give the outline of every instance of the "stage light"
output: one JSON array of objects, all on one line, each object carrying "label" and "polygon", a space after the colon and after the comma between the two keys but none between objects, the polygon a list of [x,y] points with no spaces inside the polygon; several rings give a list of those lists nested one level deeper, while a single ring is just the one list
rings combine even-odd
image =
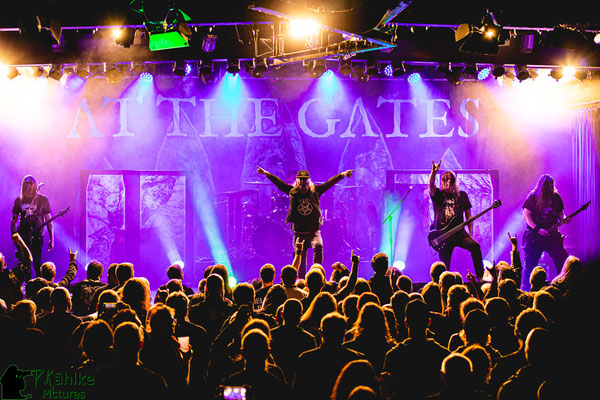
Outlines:
[{"label": "stage light", "polygon": [[291,19],[289,25],[289,33],[292,37],[299,38],[303,38],[312,36],[316,34],[319,29],[319,25],[316,21],[308,19]]},{"label": "stage light", "polygon": [[147,72],[142,72],[139,77],[141,81],[142,82],[147,84],[152,82],[153,80],[153,76],[151,73]]},{"label": "stage light", "polygon": [[593,40],[594,40],[595,43],[600,45],[600,33],[596,33]]},{"label": "stage light", "polygon": [[403,61],[393,61],[392,64],[393,72],[393,76],[395,77],[399,77],[405,74],[406,72],[405,66]]},{"label": "stage light", "polygon": [[87,63],[77,63],[76,66],[76,74],[80,77],[84,79],[88,78],[89,74],[90,76],[89,68]]},{"label": "stage light", "polygon": [[499,78],[503,76],[506,72],[506,68],[502,65],[495,65],[492,69],[492,74],[494,77],[495,78]]},{"label": "stage light", "polygon": [[378,66],[376,60],[367,60],[366,63],[367,64],[366,73],[370,76],[374,76],[378,74],[379,72]]},{"label": "stage light", "polygon": [[104,63],[104,74],[107,80],[110,84],[117,84],[122,80],[123,76],[121,72],[120,72],[115,63]]},{"label": "stage light", "polygon": [[325,72],[327,70],[326,61],[325,59],[318,59],[314,60],[311,60],[304,64],[305,68],[309,73],[309,75],[313,78],[318,78],[322,76]]},{"label": "stage light", "polygon": [[213,71],[212,62],[208,63],[204,63],[200,66],[198,71],[199,77],[203,83],[207,84],[213,82]]},{"label": "stage light", "polygon": [[117,31],[119,32],[114,32],[113,36],[116,44],[124,47],[129,48],[133,44],[136,30],[135,28],[130,28],[122,28]]},{"label": "stage light", "polygon": [[268,66],[264,58],[256,58],[252,60],[248,60],[245,64],[245,67],[248,74],[253,77],[258,78],[262,78],[264,73],[268,70]]},{"label": "stage light", "polygon": [[519,81],[523,81],[530,78],[531,76],[529,71],[526,65],[515,65],[514,70],[515,70],[515,74],[517,78]]},{"label": "stage light", "polygon": [[461,23],[455,32],[455,40],[459,45],[459,50],[463,52],[496,55],[498,52],[498,43],[502,28],[496,21],[493,13],[487,11],[483,18],[480,26],[475,26],[469,23]]},{"label": "stage light", "polygon": [[581,81],[585,80],[588,76],[588,72],[586,70],[582,69],[575,70],[574,77]]},{"label": "stage light", "polygon": [[143,73],[147,71],[149,69],[148,68],[144,62],[133,62],[132,65],[132,71],[136,74],[138,75]]},{"label": "stage light", "polygon": [[172,69],[173,74],[177,76],[182,77],[188,74],[190,70],[190,67],[187,61],[181,60],[176,60],[173,66],[173,71]]},{"label": "stage light", "polygon": [[47,77],[47,73],[45,69],[41,66],[37,66],[39,67],[33,67],[32,70],[32,77],[36,79],[42,77]]},{"label": "stage light", "polygon": [[485,67],[480,70],[477,75],[477,79],[481,81],[486,79],[490,76],[491,72],[491,68],[489,67]]},{"label": "stage light", "polygon": [[208,33],[203,37],[201,49],[206,53],[210,53],[214,51],[215,50],[218,37],[217,35],[212,33]]},{"label": "stage light", "polygon": [[575,74],[576,70],[574,67],[568,66],[563,68],[563,76],[568,79],[569,78],[573,78]]},{"label": "stage light", "polygon": [[226,71],[231,74],[233,75],[237,75],[239,73],[240,69],[240,64],[239,60],[235,59],[229,59],[227,63],[227,66]]},{"label": "stage light", "polygon": [[369,76],[366,72],[366,67],[364,62],[353,62],[352,76],[356,81],[361,82],[365,82],[369,80]]},{"label": "stage light", "polygon": [[345,59],[343,58],[339,60],[339,71],[342,75],[347,76],[351,74],[352,70],[352,63],[350,59]]},{"label": "stage light", "polygon": [[20,74],[18,70],[15,66],[9,66],[7,70],[6,77],[11,80],[15,78],[20,75]]},{"label": "stage light", "polygon": [[445,76],[447,81],[452,84],[454,85],[458,85],[462,84],[462,72],[459,68],[455,67],[456,68],[451,68],[446,72]]},{"label": "stage light", "polygon": [[413,84],[417,83],[421,81],[421,76],[419,73],[415,72],[414,72],[410,74],[409,75],[407,78],[408,83]]},{"label": "stage light", "polygon": [[57,81],[61,79],[62,75],[62,64],[52,64],[48,74],[48,78],[49,77]]},{"label": "stage light", "polygon": [[477,69],[476,64],[466,64],[463,69],[463,74],[470,76],[475,76],[477,73]]},{"label": "stage light", "polygon": [[390,78],[393,77],[393,68],[391,64],[387,64],[384,68],[384,70],[383,71],[385,76]]}]

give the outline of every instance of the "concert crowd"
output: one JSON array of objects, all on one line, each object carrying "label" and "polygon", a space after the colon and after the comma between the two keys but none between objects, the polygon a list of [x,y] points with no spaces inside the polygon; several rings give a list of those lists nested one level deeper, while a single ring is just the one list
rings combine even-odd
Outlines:
[{"label": "concert crowd", "polygon": [[[182,267],[175,265],[165,268],[165,284],[154,289],[130,262],[105,265],[93,260],[86,265],[86,280],[73,282],[79,267],[76,253],[69,250],[67,274],[59,281],[54,263],[43,263],[39,276],[22,282],[23,273],[32,263],[26,246],[16,241],[21,262],[11,268],[2,258],[0,323],[3,391],[10,371],[23,371],[34,376],[15,375],[41,398],[100,398],[187,399],[239,398],[266,399],[534,399],[585,398],[593,391],[596,360],[591,286],[597,282],[597,265],[587,265],[570,255],[558,276],[549,282],[544,268],[535,268],[527,279],[532,287],[527,292],[520,289],[522,267],[515,234],[510,262],[502,261],[487,270],[491,279],[483,281],[448,270],[441,261],[431,265],[431,281],[419,284],[389,265],[387,256],[380,252],[371,257],[372,277],[358,277],[359,256],[349,253],[348,268],[343,259],[331,266],[329,275],[321,264],[312,264],[304,278],[297,277],[297,259],[280,269],[270,264],[257,268],[256,279],[230,287],[227,268],[219,264],[208,267],[195,289],[185,286]],[[40,371],[52,375],[54,388],[48,393],[48,377],[39,379]]]}]

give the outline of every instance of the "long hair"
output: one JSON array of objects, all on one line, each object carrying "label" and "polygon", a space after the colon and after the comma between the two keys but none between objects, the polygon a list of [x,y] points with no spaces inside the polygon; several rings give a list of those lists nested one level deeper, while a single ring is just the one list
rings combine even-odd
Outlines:
[{"label": "long hair", "polygon": [[[294,183],[292,189],[291,189],[289,194],[292,195],[298,193],[301,189],[302,186],[300,182],[300,179],[297,178]],[[308,185],[308,189],[311,193],[316,191],[315,190],[315,185],[310,178],[307,181]]]},{"label": "long hair", "polygon": [[457,198],[460,190],[457,183],[457,179],[456,174],[452,171],[446,171],[441,177],[441,185],[440,189],[445,192],[452,194]]},{"label": "long hair", "polygon": [[555,180],[548,174],[543,174],[539,179],[535,187],[529,195],[535,195],[540,203],[542,205],[550,203],[553,194],[556,193]]},{"label": "long hair", "polygon": [[22,179],[20,198],[23,202],[27,203],[31,203],[37,194],[38,192],[38,186],[36,181],[34,177],[29,174]]}]

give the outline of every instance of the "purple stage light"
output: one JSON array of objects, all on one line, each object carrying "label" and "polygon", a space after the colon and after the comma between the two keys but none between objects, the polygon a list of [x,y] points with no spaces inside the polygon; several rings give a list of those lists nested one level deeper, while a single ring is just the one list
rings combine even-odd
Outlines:
[{"label": "purple stage light", "polygon": [[384,71],[385,76],[390,78],[393,77],[393,66],[392,68],[391,64],[389,64],[385,66]]},{"label": "purple stage light", "polygon": [[411,73],[408,77],[407,80],[410,84],[414,84],[419,82],[421,81],[421,77],[419,73],[413,72],[415,73]]}]

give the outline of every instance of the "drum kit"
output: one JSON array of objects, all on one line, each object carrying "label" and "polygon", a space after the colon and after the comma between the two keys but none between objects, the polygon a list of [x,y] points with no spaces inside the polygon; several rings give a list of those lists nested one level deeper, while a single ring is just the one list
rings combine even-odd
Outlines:
[{"label": "drum kit", "polygon": [[[254,186],[255,190],[243,190],[236,192],[219,193],[227,195],[228,210],[227,223],[227,232],[229,252],[239,251],[247,256],[252,254],[268,258],[280,256],[291,257],[293,241],[293,234],[289,226],[285,221],[289,207],[289,196],[274,188],[268,198],[261,201],[260,187],[273,185],[269,182],[246,182],[245,187]],[[338,226],[337,233],[344,231],[343,218],[335,218],[332,211],[327,205],[322,204],[322,213],[324,221],[330,220],[332,226]],[[341,190],[358,188],[360,186],[339,186]]]}]

